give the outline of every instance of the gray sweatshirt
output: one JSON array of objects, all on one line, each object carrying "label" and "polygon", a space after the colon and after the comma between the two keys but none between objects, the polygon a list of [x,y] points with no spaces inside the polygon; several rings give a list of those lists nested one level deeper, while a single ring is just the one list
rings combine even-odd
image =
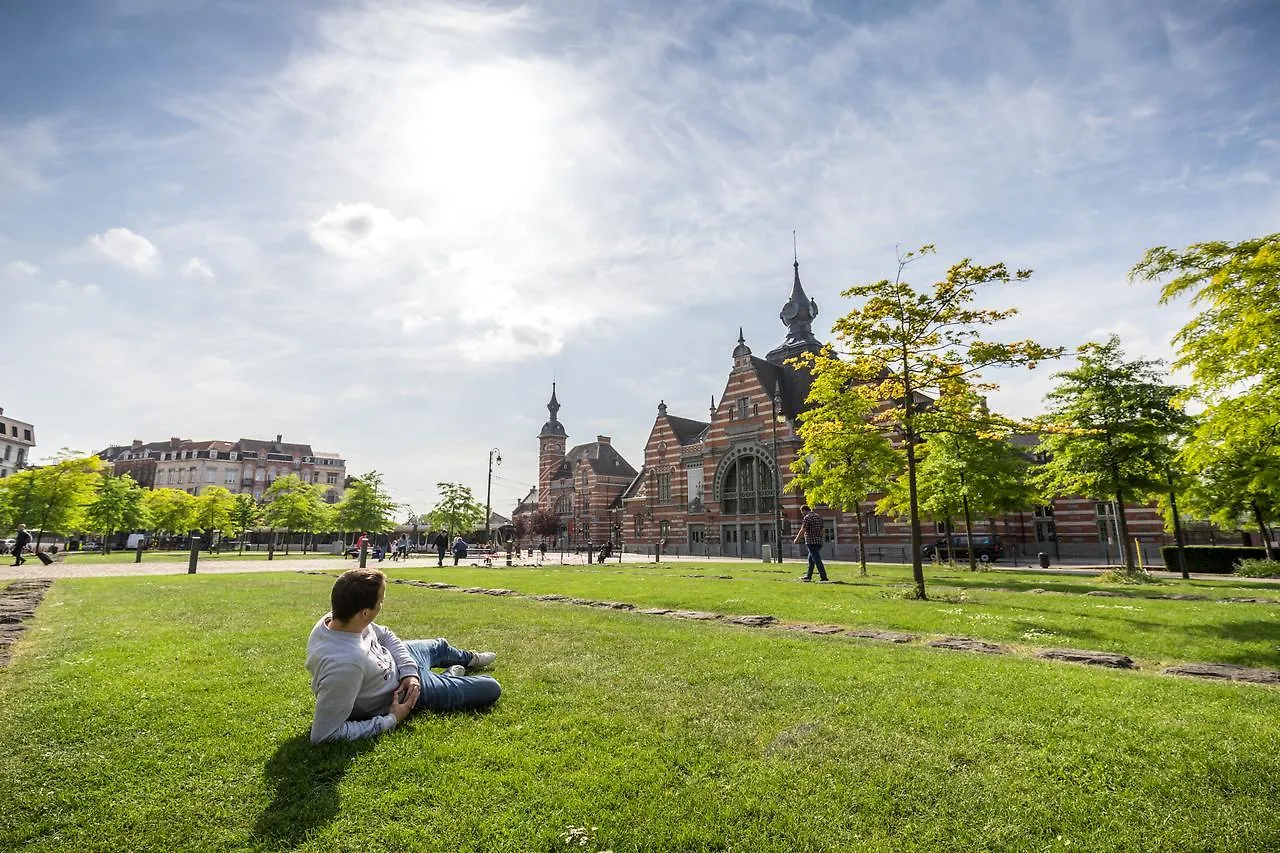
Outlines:
[{"label": "gray sweatshirt", "polygon": [[389,711],[392,698],[402,677],[419,675],[419,668],[402,641],[388,629],[373,622],[359,635],[329,628],[330,614],[326,614],[314,627],[308,640],[306,666],[312,676],[312,689],[317,699],[310,737],[312,743],[334,740],[352,740],[376,735],[394,728],[398,722]]}]

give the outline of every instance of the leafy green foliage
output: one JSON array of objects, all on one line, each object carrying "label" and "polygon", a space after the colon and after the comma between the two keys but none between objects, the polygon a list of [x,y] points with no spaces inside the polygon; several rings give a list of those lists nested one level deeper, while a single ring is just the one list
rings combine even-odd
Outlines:
[{"label": "leafy green foliage", "polygon": [[1280,233],[1234,243],[1219,241],[1196,244],[1177,251],[1164,247],[1151,248],[1130,273],[1131,278],[1153,280],[1174,276],[1163,287],[1160,300],[1165,303],[1186,297],[1200,312],[1175,335],[1174,342],[1180,350],[1175,366],[1189,368],[1195,381],[1197,393],[1211,399],[1238,395],[1241,387],[1275,389],[1275,379],[1280,373]]},{"label": "leafy green foliage", "polygon": [[206,486],[196,499],[194,514],[195,526],[209,534],[215,530],[227,532],[231,525],[231,515],[236,499],[229,490],[219,486]]},{"label": "leafy green foliage", "polygon": [[197,528],[197,498],[184,490],[171,488],[155,488],[145,494],[144,503],[147,515],[156,531],[173,535],[180,535]]},{"label": "leafy green foliage", "polygon": [[485,524],[485,507],[475,500],[470,488],[458,484],[441,482],[436,484],[442,498],[428,514],[432,528],[449,532],[451,536],[461,535],[483,528]]},{"label": "leafy green foliage", "polygon": [[45,532],[64,534],[83,528],[85,510],[95,498],[103,469],[102,461],[96,456],[86,457],[64,449],[51,464],[20,471],[0,481],[0,490],[6,494],[5,503],[9,506],[15,522],[19,521],[36,531],[37,544]]},{"label": "leafy green foliage", "polygon": [[362,531],[373,533],[386,532],[394,527],[394,517],[398,505],[383,488],[381,473],[372,471],[351,480],[337,508],[336,522],[339,529],[347,532]]},{"label": "leafy green foliage", "polygon": [[261,522],[261,508],[251,495],[242,493],[234,496],[233,503],[229,511],[227,529],[235,536],[240,539],[240,551],[244,549],[245,534]]},{"label": "leafy green foliage", "polygon": [[819,354],[803,356],[816,379],[860,396],[875,408],[872,422],[893,438],[904,458],[916,594],[923,599],[926,594],[922,563],[916,451],[925,434],[919,415],[928,408],[930,394],[939,400],[993,387],[981,380],[981,371],[994,366],[1034,366],[1040,361],[1061,355],[1060,349],[1046,347],[1029,340],[1001,344],[982,339],[981,330],[1016,314],[1016,309],[982,309],[971,307],[981,286],[1007,285],[1029,279],[1030,270],[1009,271],[1003,263],[983,267],[966,258],[949,268],[944,278],[920,292],[901,278],[907,265],[935,251],[932,245],[900,257],[897,278],[851,287],[841,295],[865,301],[835,322],[832,328],[843,354],[830,347]]},{"label": "leafy green foliage", "polygon": [[533,532],[544,539],[553,540],[560,535],[562,522],[560,516],[546,507],[538,507],[531,516],[530,521]]},{"label": "leafy green foliage", "polygon": [[104,550],[110,551],[112,536],[119,531],[146,528],[147,522],[144,502],[145,492],[128,474],[117,477],[104,474],[100,480],[96,494],[84,510],[83,529],[102,534],[104,538]]},{"label": "leafy green foliage", "polygon": [[[1040,423],[1043,431],[1040,447],[1050,458],[1031,473],[1032,483],[1045,494],[1054,496],[1079,495],[1117,502],[1120,541],[1129,542],[1125,502],[1148,498],[1165,490],[1168,470],[1174,461],[1174,439],[1188,430],[1190,421],[1177,402],[1180,389],[1165,383],[1159,360],[1125,360],[1118,337],[1112,336],[1106,344],[1088,343],[1078,349],[1078,367],[1054,375],[1060,382],[1046,398],[1051,407]],[[1132,548],[1125,547],[1125,569],[1131,572],[1136,569]]]}]

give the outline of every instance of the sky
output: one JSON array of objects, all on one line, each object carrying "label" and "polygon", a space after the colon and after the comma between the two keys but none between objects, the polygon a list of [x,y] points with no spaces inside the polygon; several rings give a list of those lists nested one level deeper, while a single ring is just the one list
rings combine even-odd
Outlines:
[{"label": "sky", "polygon": [[[36,424],[37,461],[65,447],[88,452],[132,440],[274,438],[344,455],[351,473],[379,470],[396,499],[422,513],[436,501],[436,482],[462,482],[484,500],[491,449],[502,452],[491,483],[494,510],[506,513],[537,479],[537,440],[554,380],[570,447],[603,435],[637,468],[660,401],[675,415],[703,420],[724,389],[740,327],[758,356],[786,337],[778,314],[791,290],[794,239],[804,288],[820,307],[814,334],[829,341],[832,321],[856,307],[841,291],[896,275],[898,253],[932,242],[938,254],[909,268],[907,279],[924,288],[962,258],[1035,270],[1030,281],[985,292],[981,304],[1020,310],[989,334],[1070,348],[1117,333],[1130,357],[1171,358],[1170,336],[1191,316],[1187,304],[1159,305],[1157,287],[1126,280],[1147,247],[1246,238],[1280,230],[1280,6],[1273,0],[996,0],[677,2],[586,0],[511,2],[247,0],[8,0],[0,17],[0,291],[7,347],[0,404],[8,416]],[[992,408],[1018,417],[1038,414],[1059,366],[993,373]]]}]

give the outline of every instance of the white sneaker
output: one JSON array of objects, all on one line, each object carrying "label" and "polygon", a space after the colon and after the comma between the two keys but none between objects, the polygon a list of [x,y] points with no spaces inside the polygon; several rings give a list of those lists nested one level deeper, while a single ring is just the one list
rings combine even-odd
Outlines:
[{"label": "white sneaker", "polygon": [[466,675],[466,668],[461,665],[454,665],[445,669],[443,674],[453,676],[460,677]]},{"label": "white sneaker", "polygon": [[471,659],[467,667],[469,669],[482,669],[492,665],[496,658],[496,653],[490,652],[486,652],[470,651]]}]

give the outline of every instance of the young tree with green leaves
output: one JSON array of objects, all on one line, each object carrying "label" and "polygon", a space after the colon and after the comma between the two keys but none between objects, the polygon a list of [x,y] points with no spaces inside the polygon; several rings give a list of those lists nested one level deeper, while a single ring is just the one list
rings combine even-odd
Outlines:
[{"label": "young tree with green leaves", "polygon": [[170,536],[184,536],[190,531],[196,528],[197,498],[182,489],[166,488],[155,488],[145,494],[144,505],[148,516],[154,529]]},{"label": "young tree with green leaves", "polygon": [[119,531],[143,528],[147,524],[144,502],[145,492],[129,475],[115,476],[105,474],[101,477],[96,493],[84,511],[83,525],[85,529],[102,535],[104,553],[110,553],[112,537]]},{"label": "young tree with green leaves", "polygon": [[432,527],[449,531],[455,536],[464,534],[482,528],[485,522],[485,506],[476,501],[470,488],[459,484],[441,482],[436,484],[442,498],[429,513]]},{"label": "young tree with green leaves", "polygon": [[0,486],[6,491],[15,519],[34,529],[36,537],[34,545],[38,549],[46,532],[64,535],[83,526],[84,511],[94,499],[104,465],[97,456],[86,457],[64,448],[51,464],[22,470],[0,481]]},{"label": "young tree with green leaves", "polygon": [[1280,512],[1280,411],[1275,402],[1265,400],[1259,395],[1244,395],[1238,398],[1220,401],[1202,414],[1181,455],[1182,466],[1193,472],[1184,499],[1188,508],[1228,529],[1253,523],[1258,531],[1268,560],[1277,560],[1277,554],[1272,544],[1275,537],[1270,525],[1275,523]]},{"label": "young tree with green leaves", "polygon": [[861,305],[836,321],[833,328],[838,345],[802,357],[817,380],[829,374],[835,387],[845,387],[875,406],[872,423],[891,436],[903,458],[906,474],[913,571],[917,598],[927,598],[922,564],[917,449],[924,437],[918,417],[930,406],[930,394],[939,399],[972,389],[992,389],[993,385],[978,382],[982,370],[999,366],[1035,366],[1039,361],[1059,356],[1062,351],[1027,340],[1005,344],[983,340],[982,329],[1016,314],[1016,309],[979,309],[971,306],[980,287],[1007,285],[1030,278],[1030,270],[1009,271],[1003,263],[983,267],[964,258],[927,290],[919,290],[902,279],[906,266],[935,251],[930,245],[900,257],[896,279],[857,285],[842,292],[845,297],[864,300]]},{"label": "young tree with green leaves", "polygon": [[340,529],[345,532],[365,531],[372,533],[386,532],[394,527],[394,514],[399,506],[382,487],[382,474],[376,471],[371,471],[359,477],[353,478],[338,505],[337,522]]},{"label": "young tree with green leaves", "polygon": [[312,531],[318,526],[324,506],[319,489],[302,481],[295,473],[274,480],[264,496],[263,520],[272,528],[282,528],[286,531],[285,554],[290,553],[291,533]]},{"label": "young tree with green leaves", "polygon": [[195,527],[204,531],[209,537],[210,547],[212,547],[213,535],[214,531],[222,531],[224,535],[229,532],[231,527],[231,515],[237,497],[224,487],[207,485],[196,499],[193,516]]},{"label": "young tree with green leaves", "polygon": [[532,513],[530,520],[531,530],[545,540],[550,539],[553,544],[559,536],[562,522],[560,516],[546,507],[540,507]]},{"label": "young tree with green leaves", "polygon": [[1209,405],[1181,454],[1193,480],[1189,496],[1191,506],[1229,527],[1238,524],[1242,515],[1251,516],[1261,532],[1269,558],[1276,558],[1266,520],[1273,519],[1280,501],[1280,476],[1277,472],[1277,457],[1280,453],[1280,430],[1275,423],[1275,397],[1280,375],[1280,232],[1235,243],[1218,241],[1195,244],[1179,251],[1163,247],[1151,248],[1129,274],[1133,280],[1166,280],[1161,292],[1162,304],[1186,298],[1198,312],[1173,338],[1179,352],[1174,366],[1189,370],[1193,380],[1190,394]]},{"label": "young tree with green leaves", "polygon": [[1059,383],[1046,397],[1050,410],[1042,419],[1041,450],[1048,454],[1048,461],[1032,472],[1031,481],[1044,495],[1082,495],[1099,500],[1116,501],[1118,534],[1123,551],[1126,573],[1136,572],[1133,550],[1129,545],[1125,502],[1157,496],[1165,490],[1169,471],[1174,462],[1174,437],[1186,432],[1190,422],[1177,400],[1181,389],[1165,383],[1160,360],[1125,360],[1119,338],[1113,335],[1106,344],[1090,343],[1078,348],[1078,367],[1054,374]]},{"label": "young tree with green leaves", "polygon": [[815,376],[807,400],[809,407],[801,416],[797,432],[803,442],[798,457],[791,467],[793,475],[784,490],[799,492],[811,503],[824,503],[854,515],[856,520],[861,576],[867,576],[867,569],[862,506],[874,492],[884,492],[901,471],[902,460],[882,428],[873,423],[876,406],[865,397],[850,391],[840,374],[831,371]]},{"label": "young tree with green leaves", "polygon": [[239,541],[239,551],[243,553],[248,533],[261,522],[261,508],[251,495],[242,493],[234,495],[234,500],[229,512],[228,528]]}]

